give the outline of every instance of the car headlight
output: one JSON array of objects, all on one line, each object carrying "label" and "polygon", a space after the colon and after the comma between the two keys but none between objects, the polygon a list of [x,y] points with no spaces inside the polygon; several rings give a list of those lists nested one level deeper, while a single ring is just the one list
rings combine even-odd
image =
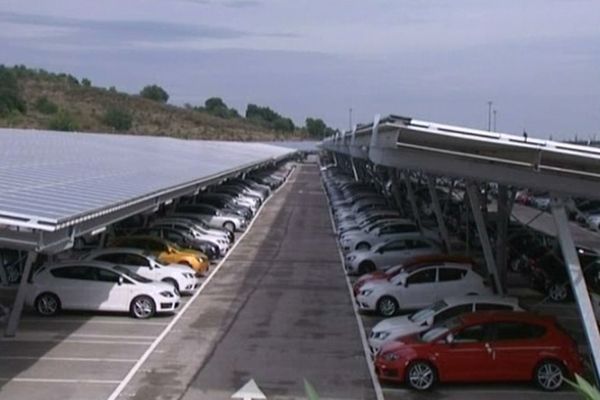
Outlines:
[{"label": "car headlight", "polygon": [[392,352],[389,352],[382,355],[382,358],[387,361],[394,361],[398,359],[399,357],[400,356],[396,353]]},{"label": "car headlight", "polygon": [[362,291],[359,293],[363,296],[368,296],[372,294],[373,293],[373,289],[367,289]]},{"label": "car headlight", "polygon": [[172,293],[168,291],[162,291],[164,292],[160,292],[160,296],[161,295],[164,297],[170,298],[174,297],[173,293]]},{"label": "car headlight", "polygon": [[356,259],[356,255],[351,255],[347,257],[347,260],[350,261],[354,261]]},{"label": "car headlight", "polygon": [[380,332],[373,332],[373,338],[381,340],[385,340],[390,334],[390,332],[382,331],[378,331]]}]

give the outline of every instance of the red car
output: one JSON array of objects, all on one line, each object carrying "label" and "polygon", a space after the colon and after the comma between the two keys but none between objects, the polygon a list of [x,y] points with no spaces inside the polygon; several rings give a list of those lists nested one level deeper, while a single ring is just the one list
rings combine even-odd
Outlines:
[{"label": "red car", "polygon": [[417,391],[430,389],[437,381],[445,382],[535,381],[543,390],[557,390],[562,386],[565,377],[583,373],[583,364],[574,340],[561,330],[554,318],[541,316],[527,312],[492,311],[466,314],[449,321],[424,333],[403,337],[383,345],[375,359],[376,372],[380,380],[404,382]]},{"label": "red car", "polygon": [[362,286],[368,282],[379,280],[389,280],[407,268],[412,267],[416,268],[439,264],[445,262],[461,263],[475,265],[473,260],[467,257],[443,254],[435,254],[433,255],[417,256],[400,265],[395,266],[385,271],[377,271],[363,275],[353,284],[353,292],[355,296],[359,293]]}]

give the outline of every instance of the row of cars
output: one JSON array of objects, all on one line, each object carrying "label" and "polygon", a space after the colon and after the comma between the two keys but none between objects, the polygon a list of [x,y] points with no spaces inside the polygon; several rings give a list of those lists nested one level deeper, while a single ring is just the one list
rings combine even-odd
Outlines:
[{"label": "row of cars", "polygon": [[347,273],[359,276],[353,279],[353,291],[357,307],[361,312],[376,313],[385,318],[373,327],[368,337],[377,375],[381,381],[403,382],[415,390],[429,390],[438,382],[533,381],[543,389],[550,391],[560,389],[566,377],[584,373],[584,365],[575,342],[552,317],[542,316],[523,310],[516,298],[495,295],[486,278],[480,273],[476,262],[470,258],[445,253],[443,247],[429,234],[423,234],[410,219],[403,215],[371,185],[356,181],[336,168],[323,170],[323,179],[329,198]]},{"label": "row of cars", "polygon": [[27,303],[43,316],[52,316],[63,310],[79,310],[129,312],[132,317],[142,319],[149,318],[160,312],[173,312],[180,306],[182,294],[191,294],[200,286],[201,278],[208,273],[211,262],[225,256],[230,249],[237,233],[243,231],[271,192],[283,183],[291,171],[290,165],[279,168],[254,172],[243,179],[236,178],[211,187],[199,194],[174,204],[150,222],[144,217],[138,224],[127,221],[115,228],[116,235],[109,239],[106,246],[99,246],[83,254],[67,254],[64,261],[43,263],[33,274],[28,285]]}]

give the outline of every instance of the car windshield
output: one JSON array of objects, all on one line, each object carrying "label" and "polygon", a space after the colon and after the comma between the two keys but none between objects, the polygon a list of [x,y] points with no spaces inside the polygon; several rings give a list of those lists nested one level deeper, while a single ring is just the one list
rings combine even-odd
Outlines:
[{"label": "car windshield", "polygon": [[113,269],[127,276],[135,281],[142,283],[149,283],[153,281],[151,280],[141,276],[127,268],[122,266],[114,266]]},{"label": "car windshield", "polygon": [[441,310],[447,307],[449,305],[445,301],[441,300],[423,309],[412,314],[408,317],[410,321],[418,323],[424,321],[430,317],[434,315]]}]

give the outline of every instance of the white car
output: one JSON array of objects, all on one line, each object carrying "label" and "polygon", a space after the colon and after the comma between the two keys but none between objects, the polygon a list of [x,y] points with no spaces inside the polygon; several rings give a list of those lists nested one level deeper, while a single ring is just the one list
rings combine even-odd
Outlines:
[{"label": "white car", "polygon": [[196,239],[208,241],[215,245],[219,248],[220,254],[223,255],[227,253],[230,247],[230,241],[225,233],[214,234],[201,232],[196,225],[192,222],[177,218],[165,218],[153,222],[150,226],[160,228],[160,227],[167,228],[181,229],[187,232]]},{"label": "white car", "polygon": [[246,221],[240,216],[222,211],[216,207],[204,204],[195,204],[191,205],[180,205],[175,212],[182,213],[192,213],[202,218],[208,226],[216,228],[224,228],[228,231],[233,232],[244,229],[246,226]]},{"label": "white car", "polygon": [[471,267],[463,264],[451,263],[444,263],[439,265],[417,268],[409,268],[396,276],[391,281],[385,280],[369,282],[363,285],[359,293],[356,297],[356,302],[361,310],[376,311],[384,317],[394,316],[401,309],[419,309],[447,297],[465,295],[478,295],[493,294],[482,277],[473,271]]},{"label": "white car", "polygon": [[199,287],[200,283],[193,269],[186,265],[174,264],[165,265],[159,262],[154,255],[143,250],[132,248],[106,248],[93,251],[84,256],[83,260],[92,260],[106,262],[113,264],[117,264],[127,268],[141,276],[152,280],[164,282],[170,284],[182,293],[192,293]]},{"label": "white car", "polygon": [[595,230],[596,230],[600,229],[600,213],[591,213],[586,216],[586,222],[589,227]]},{"label": "white car", "polygon": [[56,314],[62,309],[123,312],[129,312],[132,317],[142,319],[150,318],[158,312],[173,312],[180,306],[180,297],[172,285],[147,279],[124,267],[102,262],[82,260],[44,266],[36,272],[28,289],[27,304],[35,308],[38,313],[45,316],[51,316]]},{"label": "white car", "polygon": [[348,253],[345,260],[345,268],[348,274],[362,274],[373,271],[377,269],[382,269],[387,266],[400,264],[410,258],[421,255],[432,254],[436,254],[442,252],[440,244],[432,239],[415,234],[402,234],[402,237],[391,239],[379,244],[374,245],[371,249],[364,251],[356,251]]},{"label": "white car", "polygon": [[380,224],[367,231],[362,230],[349,232],[341,236],[340,243],[344,251],[363,250],[368,250],[375,244],[391,239],[400,238],[407,233],[418,234],[420,229],[410,220],[396,220]]},{"label": "white car", "polygon": [[385,319],[373,327],[369,336],[369,345],[372,353],[376,353],[383,343],[400,337],[422,332],[429,330],[432,326],[440,324],[449,319],[466,313],[478,311],[505,310],[522,311],[518,303],[518,299],[512,297],[490,296],[485,295],[481,296],[461,296],[449,297],[434,303],[412,314]]}]

